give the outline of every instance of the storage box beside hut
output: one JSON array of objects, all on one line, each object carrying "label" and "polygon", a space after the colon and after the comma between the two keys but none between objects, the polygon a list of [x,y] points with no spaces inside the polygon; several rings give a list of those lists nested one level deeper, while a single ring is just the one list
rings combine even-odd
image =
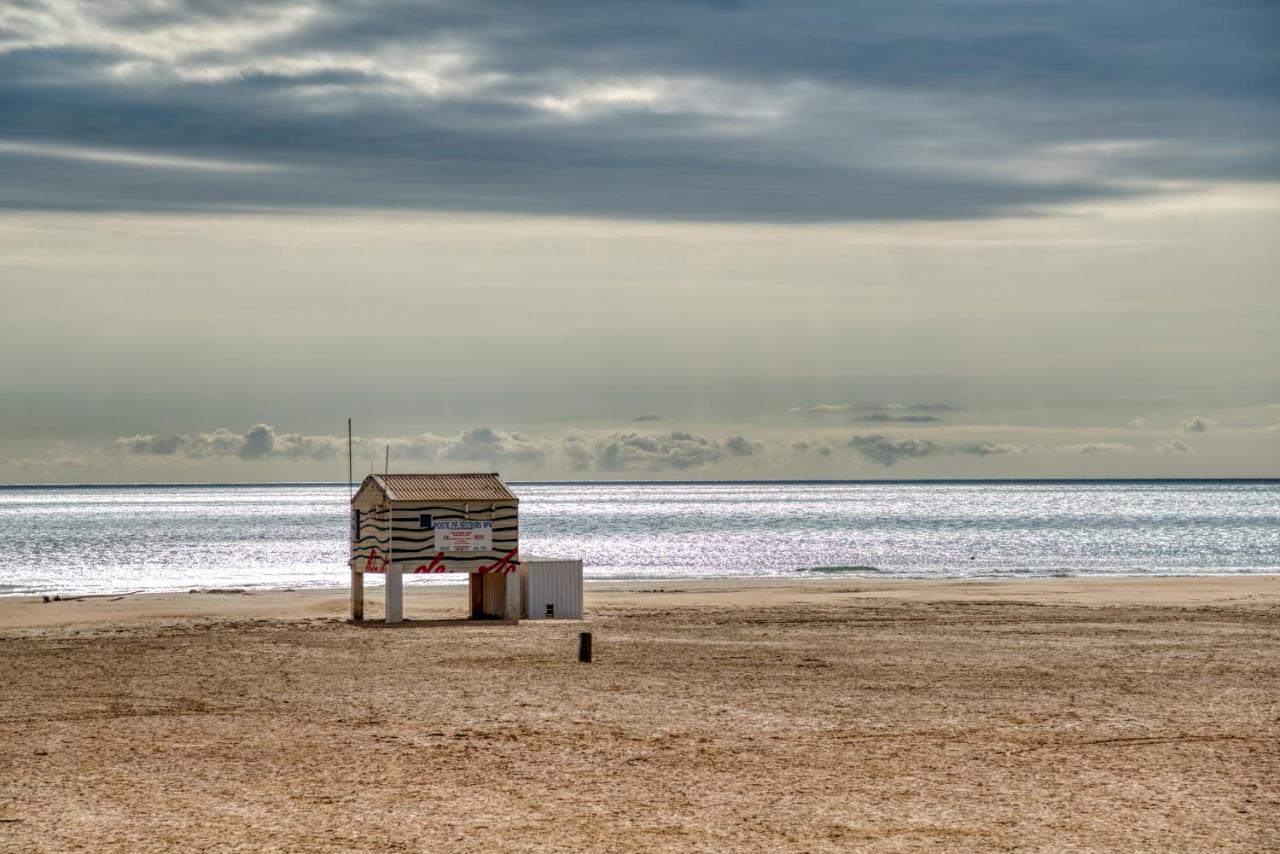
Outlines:
[{"label": "storage box beside hut", "polygon": [[351,500],[351,619],[363,620],[363,574],[385,574],[386,622],[395,624],[403,620],[403,575],[408,574],[469,573],[470,617],[506,619],[582,618],[582,560],[519,560],[519,499],[495,472],[459,474],[373,474],[365,479]]}]

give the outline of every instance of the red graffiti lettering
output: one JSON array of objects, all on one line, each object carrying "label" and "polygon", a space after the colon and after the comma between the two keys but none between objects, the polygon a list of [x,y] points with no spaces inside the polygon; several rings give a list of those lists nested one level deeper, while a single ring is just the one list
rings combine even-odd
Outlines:
[{"label": "red graffiti lettering", "polygon": [[444,552],[439,552],[433,558],[430,564],[421,564],[412,571],[416,574],[439,573],[448,571],[443,565],[444,557]]},{"label": "red graffiti lettering", "polygon": [[364,573],[386,573],[389,564],[388,557],[383,557],[379,559],[377,547],[373,547],[365,566]]},{"label": "red graffiti lettering", "polygon": [[478,570],[479,573],[502,572],[515,572],[517,568],[515,561],[517,553],[517,549],[513,549],[492,565],[482,565]]}]

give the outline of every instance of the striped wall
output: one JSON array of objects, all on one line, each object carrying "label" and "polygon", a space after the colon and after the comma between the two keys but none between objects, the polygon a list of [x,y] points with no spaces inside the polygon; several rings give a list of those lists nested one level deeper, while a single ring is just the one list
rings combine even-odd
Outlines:
[{"label": "striped wall", "polygon": [[[351,552],[356,570],[383,573],[387,556],[406,573],[515,571],[518,554],[518,505],[514,502],[484,503],[395,503],[393,507],[366,502],[355,505],[360,525],[353,532]],[[479,552],[461,552],[445,553],[437,551],[433,529],[420,526],[422,515],[430,515],[433,520],[492,520],[492,550]]]}]

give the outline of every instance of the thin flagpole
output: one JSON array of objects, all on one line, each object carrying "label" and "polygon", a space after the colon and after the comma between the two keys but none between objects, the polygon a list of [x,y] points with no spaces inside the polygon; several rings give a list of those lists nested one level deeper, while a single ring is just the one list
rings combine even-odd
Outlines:
[{"label": "thin flagpole", "polygon": [[354,492],[353,457],[352,419],[348,417],[348,467],[349,489],[349,565],[351,589],[351,618],[354,622],[363,620],[363,576],[357,569],[357,559],[355,553],[358,532],[355,525],[355,512],[353,504]]}]

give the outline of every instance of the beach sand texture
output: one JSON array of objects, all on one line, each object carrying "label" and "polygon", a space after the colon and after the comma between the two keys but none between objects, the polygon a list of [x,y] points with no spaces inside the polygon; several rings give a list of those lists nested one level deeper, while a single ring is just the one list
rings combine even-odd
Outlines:
[{"label": "beach sand texture", "polygon": [[[67,602],[0,600],[0,850],[696,850],[1023,850],[1280,851],[1280,577],[920,583],[874,581],[652,582],[587,586],[588,620],[489,624],[447,620],[465,612],[461,589],[407,590],[405,626],[348,625],[344,591],[154,595]],[[577,632],[594,632],[596,663],[576,662]]]}]

